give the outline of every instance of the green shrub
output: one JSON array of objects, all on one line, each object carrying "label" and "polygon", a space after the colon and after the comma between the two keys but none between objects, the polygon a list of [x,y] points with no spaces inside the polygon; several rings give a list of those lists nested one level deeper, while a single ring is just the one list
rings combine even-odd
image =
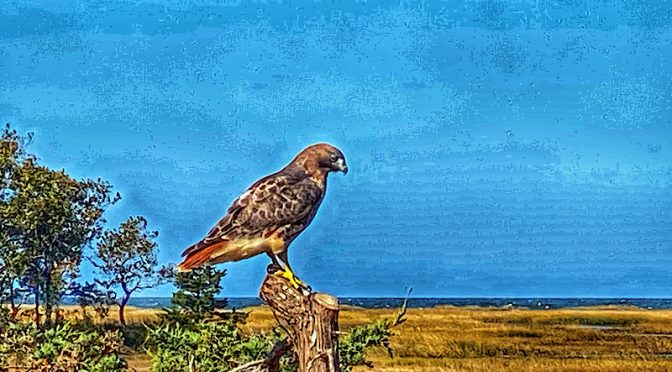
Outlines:
[{"label": "green shrub", "polygon": [[[225,275],[225,271],[219,271],[211,267],[204,267],[189,272],[176,274],[176,285],[178,290],[172,297],[173,307],[166,309],[157,326],[147,328],[148,333],[145,345],[152,357],[152,369],[157,372],[188,371],[210,372],[229,370],[250,362],[258,361],[267,358],[273,347],[281,341],[280,332],[276,330],[271,334],[243,335],[238,326],[245,322],[246,314],[239,312],[225,312],[220,309],[226,305],[214,297],[221,289],[220,281]],[[371,324],[355,327],[339,341],[339,358],[341,370],[350,371],[354,365],[362,365],[373,366],[365,357],[366,348],[385,347],[391,356],[392,352],[389,342],[393,327],[404,322],[406,310],[405,300],[395,320],[380,319]],[[294,353],[290,351],[280,359],[280,370],[284,372],[296,371],[297,367]]]},{"label": "green shrub", "polygon": [[376,347],[384,347],[392,357],[392,350],[389,343],[389,339],[392,335],[392,331],[393,323],[387,319],[377,319],[374,323],[355,327],[350,330],[339,342],[338,348],[339,356],[339,363],[342,371],[346,372],[351,370],[352,366],[363,365],[373,368],[372,363],[366,360],[365,352],[367,348]]},{"label": "green shrub", "polygon": [[211,317],[218,314],[217,309],[221,309],[227,307],[227,301],[224,299],[217,299],[215,296],[222,290],[221,281],[226,274],[226,270],[219,270],[211,266],[204,266],[192,270],[188,272],[180,272],[175,275],[175,283],[177,290],[173,295],[171,301],[173,305],[198,318]]},{"label": "green shrub", "polygon": [[10,360],[13,359],[21,361],[26,360],[31,356],[35,343],[35,329],[30,325],[6,320],[0,329],[0,360],[3,366],[7,366]]},{"label": "green shrub", "polygon": [[100,332],[94,329],[80,330],[73,327],[69,322],[43,330],[39,330],[31,325],[18,323],[8,323],[0,333],[0,350],[5,359],[0,358],[6,366],[10,359],[19,367],[30,370],[35,369],[53,371],[71,371],[106,372],[125,371],[126,363],[119,355],[122,342],[120,333],[108,331]]},{"label": "green shrub", "polygon": [[228,370],[245,363],[264,358],[272,343],[271,338],[261,335],[246,336],[242,334],[234,321],[216,322],[199,321],[191,323],[183,324],[178,323],[164,324],[148,331],[147,345],[149,346],[153,361],[153,371],[182,371],[197,370],[201,372]]},{"label": "green shrub", "polygon": [[339,357],[339,364],[342,371],[346,372],[351,371],[353,366],[364,365],[373,368],[373,364],[366,359],[366,350],[373,347],[384,347],[391,358],[394,354],[390,344],[389,338],[393,335],[392,329],[406,321],[407,302],[412,290],[408,289],[408,294],[394,320],[384,318],[378,319],[372,323],[354,327],[344,336],[339,341],[338,349]]},{"label": "green shrub", "polygon": [[[213,322],[205,320],[193,321],[187,317],[186,323],[174,322],[167,322],[153,329],[148,329],[148,338],[146,344],[150,349],[153,361],[153,371],[159,372],[196,370],[202,372],[226,371],[246,363],[266,358],[273,346],[281,339],[279,330],[269,334],[261,334],[249,336],[242,334],[237,326],[237,321]],[[340,341],[338,350],[341,371],[351,371],[353,366],[360,365],[373,366],[366,358],[366,350],[373,347],[384,347],[392,355],[389,339],[392,335],[392,328],[404,320],[377,319],[374,323],[352,328]],[[293,353],[289,352],[280,361],[281,371],[289,372],[297,369]]]},{"label": "green shrub", "polygon": [[125,326],[119,327],[109,327],[113,329],[118,329],[122,333],[124,345],[135,350],[141,351],[147,336],[147,329],[145,325],[141,324],[130,324]]}]

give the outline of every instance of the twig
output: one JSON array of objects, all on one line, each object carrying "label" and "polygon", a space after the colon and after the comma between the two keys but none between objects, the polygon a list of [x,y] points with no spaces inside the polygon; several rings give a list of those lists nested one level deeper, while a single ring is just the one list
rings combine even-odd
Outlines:
[{"label": "twig", "polygon": [[237,367],[231,370],[230,372],[242,372],[261,371],[263,367],[266,362],[266,360],[259,360],[251,362],[250,362]]},{"label": "twig", "polygon": [[289,351],[291,350],[291,345],[286,339],[276,343],[269,353],[267,358],[250,362],[234,368],[231,372],[245,372],[260,371],[265,368],[270,372],[279,372],[279,362],[281,357]]},{"label": "twig", "polygon": [[405,322],[406,320],[405,316],[406,314],[408,301],[413,289],[409,287],[401,307],[394,322],[390,325],[390,327],[394,327],[399,325]]}]

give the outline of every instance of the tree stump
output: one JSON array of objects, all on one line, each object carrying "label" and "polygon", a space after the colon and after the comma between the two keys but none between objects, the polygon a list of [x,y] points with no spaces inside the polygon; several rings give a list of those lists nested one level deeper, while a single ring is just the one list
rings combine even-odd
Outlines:
[{"label": "tree stump", "polygon": [[296,353],[300,372],[335,372],[340,371],[338,357],[338,315],[339,311],[338,300],[333,296],[322,293],[310,293],[303,289],[297,289],[290,285],[287,279],[268,273],[260,289],[260,296],[263,301],[268,304],[279,324],[287,333]]}]

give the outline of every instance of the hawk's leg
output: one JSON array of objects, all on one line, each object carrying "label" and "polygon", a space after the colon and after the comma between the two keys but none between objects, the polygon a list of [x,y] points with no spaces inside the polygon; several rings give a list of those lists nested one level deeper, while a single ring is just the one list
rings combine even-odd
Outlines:
[{"label": "hawk's leg", "polygon": [[272,259],[272,263],[267,269],[268,273],[283,277],[289,281],[294,287],[298,289],[302,283],[294,275],[291,269],[285,268],[289,265],[281,265],[278,258],[275,254],[271,252],[267,252],[267,255]]},{"label": "hawk's leg", "polygon": [[287,252],[286,250],[278,254],[277,256],[284,265],[284,270],[276,273],[276,275],[282,276],[287,279],[294,287],[298,289],[301,288],[305,289],[310,292],[311,290],[310,286],[309,286],[304,283],[295,275],[288,262]]},{"label": "hawk's leg", "polygon": [[283,266],[280,264],[277,258],[273,253],[269,251],[270,252],[266,252],[269,257],[270,257],[272,261],[272,265],[274,269],[274,272],[276,272],[284,270]]}]

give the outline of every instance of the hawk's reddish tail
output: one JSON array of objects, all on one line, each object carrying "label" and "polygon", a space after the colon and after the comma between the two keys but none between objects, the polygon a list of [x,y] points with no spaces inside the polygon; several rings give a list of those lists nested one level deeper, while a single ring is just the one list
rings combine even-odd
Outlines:
[{"label": "hawk's reddish tail", "polygon": [[177,267],[180,272],[189,271],[200,266],[211,262],[215,256],[214,254],[223,249],[228,245],[229,241],[224,241],[219,243],[208,246],[198,247],[198,244],[189,248],[185,252],[185,259]]}]

